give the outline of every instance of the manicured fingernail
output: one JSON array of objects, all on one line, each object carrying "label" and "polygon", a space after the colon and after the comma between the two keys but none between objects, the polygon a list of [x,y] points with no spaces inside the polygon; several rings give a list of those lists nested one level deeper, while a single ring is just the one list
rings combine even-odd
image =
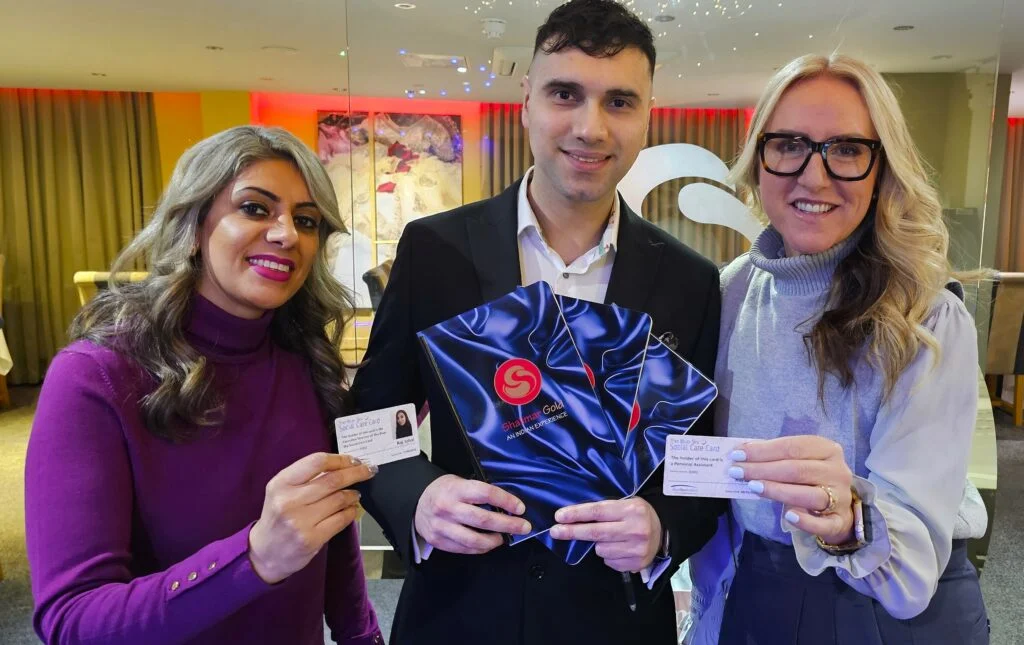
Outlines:
[{"label": "manicured fingernail", "polygon": [[732,461],[739,462],[746,461],[747,457],[746,452],[738,449],[731,451],[729,457]]},{"label": "manicured fingernail", "polygon": [[363,463],[359,458],[355,457],[350,457],[352,466],[357,466],[362,464]]},{"label": "manicured fingernail", "polygon": [[762,494],[765,489],[763,482],[755,480],[748,482],[748,489],[753,492],[757,494]]},{"label": "manicured fingernail", "polygon": [[793,524],[798,524],[800,519],[798,515],[793,511],[787,511],[785,515],[786,520]]},{"label": "manicured fingernail", "polygon": [[372,463],[367,463],[364,465],[366,465],[371,474],[372,475],[376,475],[379,471],[379,467],[376,465]]},{"label": "manicured fingernail", "polygon": [[727,472],[729,476],[735,479],[744,479],[744,471],[742,468],[735,466],[729,468]]}]

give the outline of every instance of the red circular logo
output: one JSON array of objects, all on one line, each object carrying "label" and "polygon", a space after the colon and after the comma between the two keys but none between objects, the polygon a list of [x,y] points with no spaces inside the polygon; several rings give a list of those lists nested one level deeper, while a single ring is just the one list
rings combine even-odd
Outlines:
[{"label": "red circular logo", "polygon": [[514,358],[506,361],[498,367],[494,379],[494,385],[497,395],[505,402],[511,405],[525,405],[534,400],[540,392],[542,380],[539,369],[530,361],[520,358]]}]

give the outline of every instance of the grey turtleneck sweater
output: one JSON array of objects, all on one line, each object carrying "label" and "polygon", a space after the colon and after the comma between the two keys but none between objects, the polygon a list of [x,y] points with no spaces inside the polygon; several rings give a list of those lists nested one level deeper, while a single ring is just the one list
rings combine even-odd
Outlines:
[{"label": "grey turtleneck sweater", "polygon": [[900,376],[890,398],[883,401],[883,374],[863,360],[854,365],[855,384],[844,389],[832,375],[825,378],[824,407],[819,400],[817,373],[802,338],[821,314],[836,266],[856,247],[857,235],[820,254],[785,258],[781,236],[770,227],[759,236],[750,252],[735,260],[722,274],[723,312],[716,378],[720,393],[715,413],[716,434],[761,439],[808,434],[823,436],[839,443],[856,478],[855,486],[864,500],[874,534],[870,544],[850,556],[831,556],[816,547],[813,537],[785,521],[781,504],[764,500],[733,500],[732,511],[740,527],[769,539],[793,545],[802,568],[813,576],[832,566],[847,584],[882,603],[896,617],[914,616],[925,608],[949,559],[954,528],[963,493],[977,402],[977,350],[974,323],[961,301],[947,289],[940,292],[923,324],[941,346],[940,360],[925,346]]}]

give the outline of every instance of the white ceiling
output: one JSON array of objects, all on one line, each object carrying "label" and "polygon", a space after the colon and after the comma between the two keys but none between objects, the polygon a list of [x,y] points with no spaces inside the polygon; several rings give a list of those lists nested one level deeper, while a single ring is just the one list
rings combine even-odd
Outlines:
[{"label": "white ceiling", "polygon": [[[407,89],[425,89],[424,98],[439,98],[443,89],[449,99],[513,101],[520,99],[519,76],[496,79],[486,88],[495,47],[531,48],[536,29],[559,0],[419,0],[414,10],[399,10],[386,0],[151,0],[0,0],[0,86],[170,91],[225,89],[401,97]],[[659,14],[675,15],[675,21],[650,23],[656,33],[668,32],[657,39],[660,66],[655,79],[655,92],[660,106],[750,106],[773,69],[801,53],[840,51],[864,57],[885,72],[932,72],[976,69],[992,73],[1000,56],[1002,72],[1017,71],[1010,113],[1024,116],[1024,38],[1000,39],[1003,0],[784,0],[737,0],[632,0],[631,7],[647,19]],[[400,51],[465,57],[470,71],[462,75],[453,68],[410,70],[401,64]],[[1024,34],[1024,2],[1007,0],[1004,34]],[[488,16],[508,21],[502,38],[488,40],[479,21]],[[294,48],[294,54],[263,50],[270,45]],[[893,31],[896,25],[915,25],[912,31]],[[467,80],[472,91],[462,91]]]}]

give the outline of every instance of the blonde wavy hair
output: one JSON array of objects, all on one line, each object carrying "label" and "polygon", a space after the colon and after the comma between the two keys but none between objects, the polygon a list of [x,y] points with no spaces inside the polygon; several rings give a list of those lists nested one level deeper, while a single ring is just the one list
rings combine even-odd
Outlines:
[{"label": "blonde wavy hair", "polygon": [[756,106],[743,149],[730,176],[757,216],[766,220],[758,189],[760,165],[756,146],[782,96],[795,83],[822,75],[850,82],[863,97],[883,147],[876,180],[874,205],[861,225],[864,230],[857,247],[837,268],[822,315],[804,339],[818,369],[819,395],[823,397],[825,375],[832,372],[846,388],[853,382],[853,361],[867,348],[866,358],[884,373],[884,395],[888,399],[898,378],[924,344],[938,356],[940,349],[934,337],[922,324],[940,291],[954,274],[947,257],[949,234],[943,221],[940,200],[904,118],[895,94],[880,74],[863,62],[845,55],[834,54],[830,56],[808,55],[793,60],[773,75]]},{"label": "blonde wavy hair", "polygon": [[189,441],[221,421],[224,405],[213,385],[212,368],[184,337],[184,326],[204,269],[198,249],[198,235],[217,195],[241,172],[254,163],[267,160],[289,160],[298,169],[321,216],[318,249],[309,274],[297,294],[274,312],[270,327],[271,338],[278,346],[305,356],[326,421],[346,413],[348,404],[344,367],[338,350],[345,324],[353,311],[351,295],[331,274],[326,257],[326,240],[331,233],[345,230],[332,185],[324,168],[308,147],[284,129],[242,125],[219,133],[196,144],[182,155],[148,224],[118,256],[111,267],[112,275],[145,263],[150,275],[140,283],[113,282],[82,308],[68,331],[71,340],[86,339],[125,354],[151,376],[155,387],[141,401],[143,417],[150,432],[177,442]]}]

